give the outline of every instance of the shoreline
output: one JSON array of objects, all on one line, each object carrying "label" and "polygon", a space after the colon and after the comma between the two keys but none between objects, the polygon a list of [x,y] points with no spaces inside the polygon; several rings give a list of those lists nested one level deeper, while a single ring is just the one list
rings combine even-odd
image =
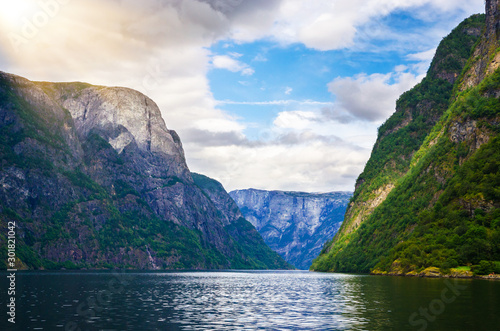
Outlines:
[{"label": "shoreline", "polygon": [[469,279],[477,279],[496,280],[500,280],[500,274],[479,275],[475,275],[472,271],[468,270],[464,270],[452,268],[450,269],[450,273],[443,274],[440,269],[436,267],[429,267],[420,272],[412,271],[406,273],[400,270],[392,271],[389,272],[376,269],[370,272],[370,275],[387,276],[413,277],[438,278],[446,278]]}]

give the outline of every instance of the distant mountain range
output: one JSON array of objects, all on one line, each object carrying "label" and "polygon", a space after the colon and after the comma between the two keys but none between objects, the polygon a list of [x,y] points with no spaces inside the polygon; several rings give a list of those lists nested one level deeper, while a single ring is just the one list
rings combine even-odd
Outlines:
[{"label": "distant mountain range", "polygon": [[309,269],[313,259],[319,254],[325,242],[333,237],[339,229],[343,219],[346,208],[352,193],[348,192],[314,193],[256,190],[255,189],[233,191],[229,193],[240,208],[245,218],[253,224],[270,247],[277,252],[288,262],[300,269]]},{"label": "distant mountain range", "polygon": [[4,264],[7,259],[7,229],[9,222],[16,222],[16,268],[21,269],[95,268],[190,269],[252,268],[263,269],[292,268],[282,258],[268,247],[253,226],[243,218],[237,207],[219,183],[206,177],[191,173],[186,164],[180,138],[174,131],[167,129],[156,104],[146,96],[132,89],[98,86],[82,83],[61,83],[33,82],[21,77],[6,73],[0,74],[0,257]]}]

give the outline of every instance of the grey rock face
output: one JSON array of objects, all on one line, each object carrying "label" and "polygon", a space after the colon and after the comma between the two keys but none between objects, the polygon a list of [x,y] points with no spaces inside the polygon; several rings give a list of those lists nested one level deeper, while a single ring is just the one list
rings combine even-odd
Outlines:
[{"label": "grey rock face", "polygon": [[297,268],[302,269],[308,269],[314,258],[318,256],[325,242],[333,237],[339,229],[342,222],[346,208],[352,193],[348,192],[334,192],[321,194],[297,192],[271,191],[249,189],[233,191],[229,193],[239,207],[246,219],[254,225],[269,246]]},{"label": "grey rock face", "polygon": [[133,139],[141,150],[164,153],[170,155],[183,155],[182,145],[174,132],[167,129],[158,107],[154,101],[141,93],[132,89],[117,87],[99,87],[91,86],[80,91],[71,91],[71,84],[58,84],[55,93],[62,102],[62,106],[69,110],[75,122],[77,132],[82,136],[86,136],[93,129],[100,128],[114,132],[113,136],[108,137],[108,141],[119,154]]},{"label": "grey rock face", "polygon": [[[16,221],[19,245],[25,248],[19,255],[23,268],[93,267],[124,267],[148,269],[288,268],[286,262],[266,246],[253,226],[242,221],[239,211],[220,184],[216,195],[211,197],[196,184],[186,164],[180,140],[174,131],[167,129],[156,104],[142,93],[126,88],[93,86],[85,83],[60,83],[32,82],[22,77],[0,72],[0,227],[5,226],[7,220]],[[245,248],[253,245],[268,256],[264,263],[254,252]],[[5,237],[0,233],[0,248],[4,248]]]},{"label": "grey rock face", "polygon": [[252,224],[247,221],[243,216],[235,201],[229,196],[220,183],[210,178],[200,174],[192,173],[195,184],[202,189],[221,213],[220,217],[224,225],[225,230],[236,240],[242,252],[248,257],[257,256],[258,260],[253,262],[260,268],[266,268],[266,265],[275,265],[284,269],[293,269],[293,267],[284,261],[280,262],[281,258],[277,259],[278,255],[267,246],[262,237]]}]

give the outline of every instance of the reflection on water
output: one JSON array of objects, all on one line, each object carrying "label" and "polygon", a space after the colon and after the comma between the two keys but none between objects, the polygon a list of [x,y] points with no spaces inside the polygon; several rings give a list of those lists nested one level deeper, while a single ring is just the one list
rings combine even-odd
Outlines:
[{"label": "reflection on water", "polygon": [[[458,283],[457,294],[449,290],[447,303],[440,301],[443,290],[454,285],[454,281],[439,279],[427,279],[315,273],[291,271],[277,272],[243,272],[184,272],[180,273],[138,272],[122,273],[100,272],[26,272],[17,274],[17,307],[16,326],[18,330],[265,330],[493,330],[499,330],[500,282],[477,280],[465,280]],[[1,329],[15,330],[2,312]],[[2,290],[0,304],[4,308],[8,298]],[[3,274],[2,289],[6,288],[7,283]]]},{"label": "reflection on water", "polygon": [[[172,322],[184,325],[186,330],[198,330],[206,327],[224,330],[263,328],[264,329],[282,328],[303,329],[317,329],[332,328],[340,330],[346,329],[357,321],[345,318],[342,314],[350,310],[349,303],[351,299],[345,295],[346,289],[343,285],[343,280],[353,276],[338,275],[327,277],[319,274],[303,273],[216,273],[195,274],[183,274],[174,280],[175,293],[166,293],[171,283],[168,279],[161,282],[167,286],[161,290],[159,296],[160,301],[166,300],[173,295],[173,299],[169,307],[173,309],[173,318]],[[200,321],[204,321],[202,326],[196,326]]]}]

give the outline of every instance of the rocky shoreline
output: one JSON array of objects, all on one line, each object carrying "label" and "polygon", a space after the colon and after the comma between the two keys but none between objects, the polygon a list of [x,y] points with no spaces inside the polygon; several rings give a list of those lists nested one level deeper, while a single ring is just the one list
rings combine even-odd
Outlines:
[{"label": "rocky shoreline", "polygon": [[387,272],[375,269],[369,274],[373,275],[392,276],[417,277],[440,278],[454,278],[473,279],[471,278],[479,279],[500,280],[500,274],[478,275],[474,275],[473,271],[451,268],[449,273],[443,273],[440,268],[434,267],[429,267],[419,272],[415,271],[405,272],[401,270],[395,270]]}]

